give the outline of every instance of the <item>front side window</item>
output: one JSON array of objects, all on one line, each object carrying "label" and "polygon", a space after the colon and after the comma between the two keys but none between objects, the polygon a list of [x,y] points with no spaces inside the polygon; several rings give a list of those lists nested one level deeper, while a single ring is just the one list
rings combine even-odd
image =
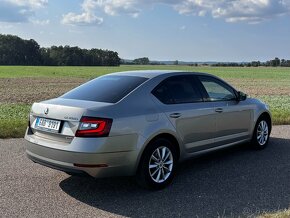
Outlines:
[{"label": "front side window", "polygon": [[163,103],[166,104],[179,104],[188,103],[201,102],[202,100],[202,96],[194,85],[194,78],[191,76],[173,76],[169,78],[160,83],[152,92],[153,95]]},{"label": "front side window", "polygon": [[236,96],[233,89],[221,81],[217,80],[217,79],[205,76],[199,76],[199,78],[207,93],[209,98],[209,101],[225,101],[236,100]]}]

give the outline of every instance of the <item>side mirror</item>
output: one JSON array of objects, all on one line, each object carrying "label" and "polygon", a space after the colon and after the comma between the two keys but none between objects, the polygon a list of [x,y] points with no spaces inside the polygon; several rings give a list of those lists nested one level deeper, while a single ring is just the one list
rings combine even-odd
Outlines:
[{"label": "side mirror", "polygon": [[236,92],[238,93],[238,97],[237,100],[240,101],[245,101],[247,98],[247,94],[244,93],[240,91]]}]

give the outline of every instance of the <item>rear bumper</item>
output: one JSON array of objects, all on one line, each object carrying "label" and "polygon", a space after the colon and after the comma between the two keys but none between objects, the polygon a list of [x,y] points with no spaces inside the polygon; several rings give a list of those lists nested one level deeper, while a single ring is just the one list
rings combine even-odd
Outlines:
[{"label": "rear bumper", "polygon": [[26,149],[26,153],[27,157],[35,163],[37,163],[44,166],[57,170],[65,172],[71,175],[89,175],[83,171],[71,168],[72,167],[64,166],[65,164],[54,163],[54,161],[52,160],[46,160],[42,157],[36,156],[38,155],[33,154],[27,150]]},{"label": "rear bumper", "polygon": [[[138,155],[136,150],[127,151],[109,152],[84,152],[69,150],[57,149],[54,143],[54,147],[50,147],[42,145],[39,139],[38,143],[34,143],[30,140],[30,136],[26,136],[27,143],[25,141],[26,153],[28,158],[35,162],[48,167],[58,170],[63,171],[69,174],[87,174],[93,177],[98,178],[118,176],[130,176],[135,174],[137,158]],[[74,164],[80,165],[86,165],[83,167],[75,166]],[[70,144],[65,146],[71,146]]]}]

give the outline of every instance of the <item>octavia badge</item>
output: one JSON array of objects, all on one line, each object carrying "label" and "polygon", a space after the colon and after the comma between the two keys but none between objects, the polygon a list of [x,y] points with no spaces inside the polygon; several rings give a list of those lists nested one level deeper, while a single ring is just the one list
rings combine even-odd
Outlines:
[{"label": "octavia badge", "polygon": [[47,115],[49,112],[49,108],[47,108],[44,110],[44,114]]}]

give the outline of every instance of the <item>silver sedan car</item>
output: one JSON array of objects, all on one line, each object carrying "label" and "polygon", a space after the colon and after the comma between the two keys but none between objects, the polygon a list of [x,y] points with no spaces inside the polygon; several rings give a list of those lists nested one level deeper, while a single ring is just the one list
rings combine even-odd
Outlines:
[{"label": "silver sedan car", "polygon": [[137,182],[145,187],[153,189],[161,189],[168,185],[173,179],[178,162],[198,154],[234,145],[240,143],[250,142],[255,149],[264,149],[268,143],[271,130],[271,116],[268,106],[258,99],[250,98],[245,94],[240,92],[224,81],[210,74],[172,71],[131,71],[110,74],[96,78],[76,88],[57,98],[33,104],[31,110],[29,118],[29,125],[25,136],[27,156],[33,161],[42,165],[72,174],[87,174],[96,178],[116,176],[129,176],[136,175]]}]

